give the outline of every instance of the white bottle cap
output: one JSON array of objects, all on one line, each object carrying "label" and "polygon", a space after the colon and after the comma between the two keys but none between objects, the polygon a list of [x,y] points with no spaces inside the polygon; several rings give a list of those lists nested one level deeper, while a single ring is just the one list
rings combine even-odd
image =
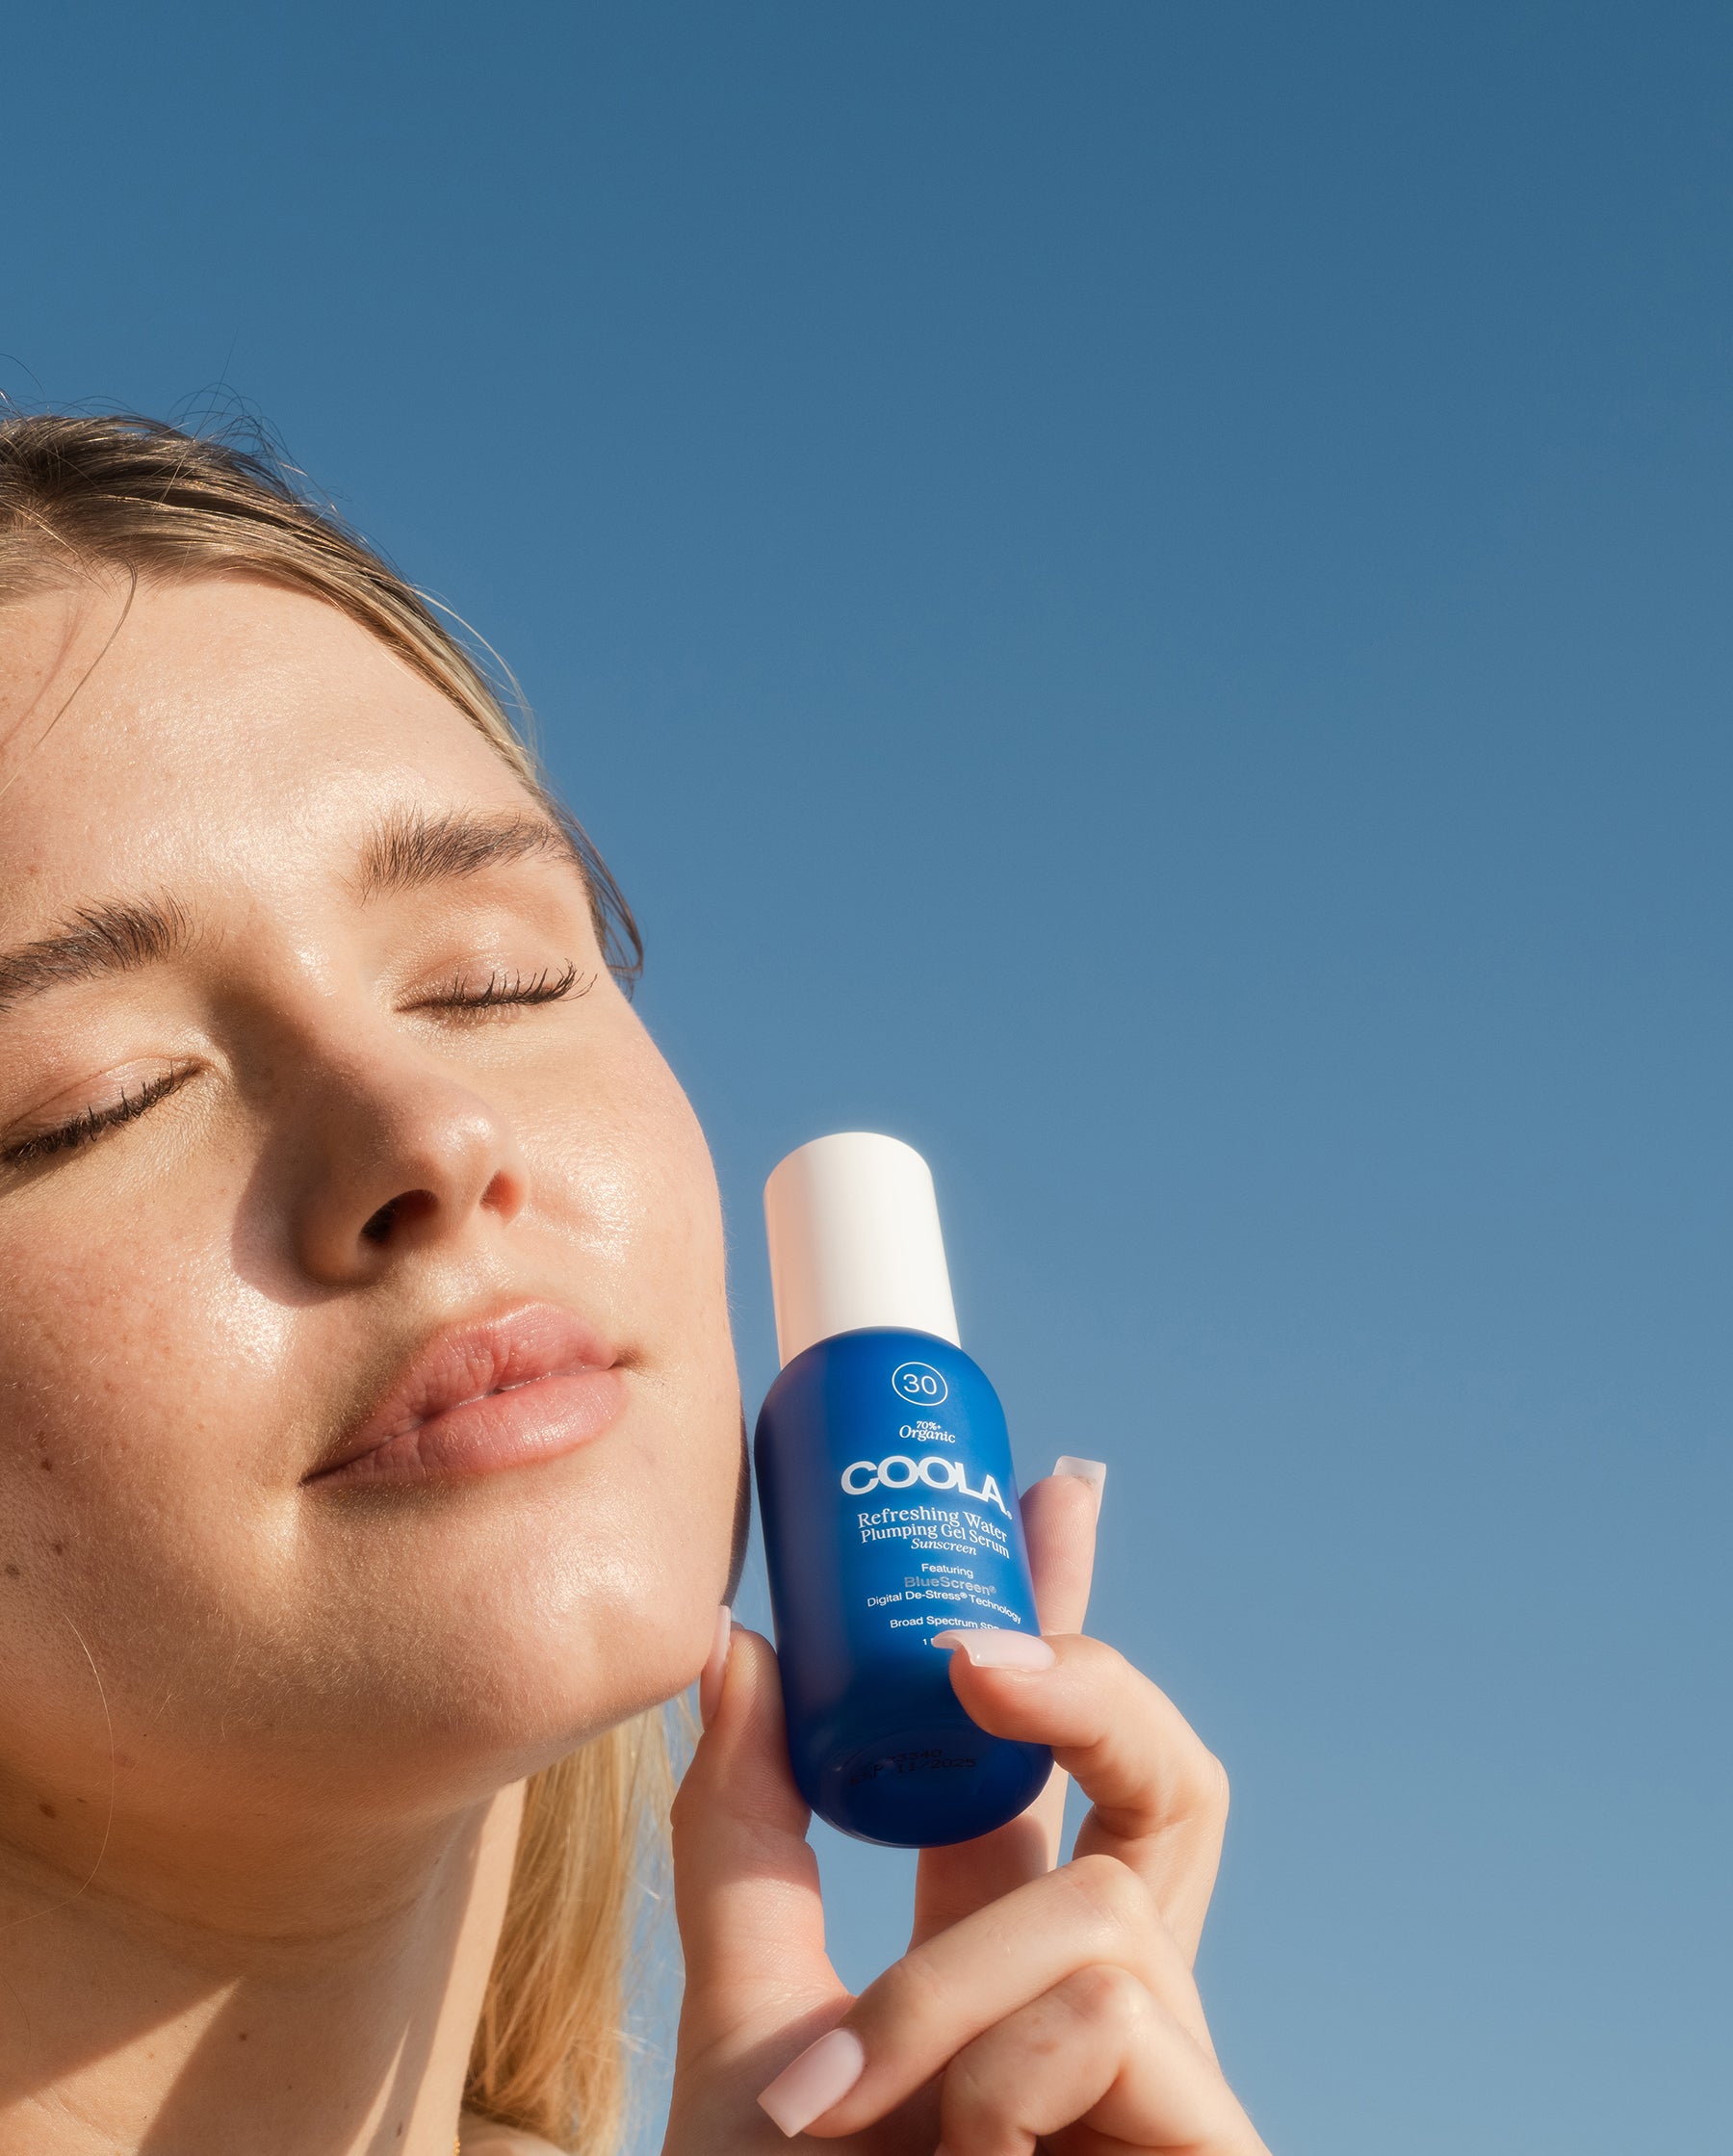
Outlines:
[{"label": "white bottle cap", "polygon": [[849,1131],[814,1139],[783,1159],[766,1182],[764,1202],[780,1361],[785,1365],[814,1342],[863,1327],[892,1327],[926,1332],[960,1345],[932,1176],[923,1158],[909,1146],[886,1135]]}]

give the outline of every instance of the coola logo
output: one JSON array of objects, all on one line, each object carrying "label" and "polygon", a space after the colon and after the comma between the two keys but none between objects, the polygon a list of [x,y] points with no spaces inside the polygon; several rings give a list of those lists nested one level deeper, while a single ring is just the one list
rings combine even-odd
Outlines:
[{"label": "coola logo", "polygon": [[876,1463],[866,1460],[852,1463],[841,1472],[841,1487],[850,1496],[862,1496],[876,1489],[906,1491],[918,1483],[936,1492],[953,1492],[981,1503],[994,1505],[1009,1519],[1009,1510],[995,1477],[986,1474],[979,1490],[970,1486],[964,1462],[936,1455],[916,1458],[902,1455],[888,1457]]}]

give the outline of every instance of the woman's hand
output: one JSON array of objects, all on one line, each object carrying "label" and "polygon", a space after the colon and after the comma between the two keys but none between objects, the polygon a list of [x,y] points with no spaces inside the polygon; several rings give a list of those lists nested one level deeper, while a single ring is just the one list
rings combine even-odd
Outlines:
[{"label": "woman's hand", "polygon": [[1033,1486],[1023,1506],[1049,1661],[1036,1668],[1027,1635],[971,1632],[953,1654],[952,1682],[971,1717],[994,1734],[1047,1743],[1093,1802],[1070,1863],[1053,1870],[1063,1779],[1019,1820],[979,1840],[921,1856],[911,1950],[855,2000],[825,1958],[816,1862],[805,1840],[808,1819],[787,1767],[774,1657],[757,1635],[737,1630],[707,1677],[708,1726],[675,1805],[676,1900],[687,1971],[666,2156],[732,2156],[789,2145],[777,2128],[862,2156],[1024,2156],[1041,2147],[1074,2156],[1183,2150],[1186,2156],[1256,2156],[1263,2146],[1219,2072],[1190,1967],[1215,1875],[1227,1803],[1224,1776],[1165,1697],[1110,1649],[1079,1635],[1093,1552],[1095,1492],[1069,1473]]}]

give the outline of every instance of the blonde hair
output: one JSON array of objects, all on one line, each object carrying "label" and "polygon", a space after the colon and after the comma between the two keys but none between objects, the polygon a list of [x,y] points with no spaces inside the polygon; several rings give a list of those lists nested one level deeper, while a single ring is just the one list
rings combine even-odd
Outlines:
[{"label": "blonde hair", "polygon": [[[611,970],[629,991],[641,966],[641,943],[628,904],[586,834],[552,793],[530,744],[479,660],[411,585],[328,508],[315,506],[262,439],[242,446],[131,416],[29,415],[0,418],[0,605],[96,573],[165,582],[226,573],[256,575],[330,603],[367,630],[457,706],[567,831],[586,875],[597,931]],[[625,2112],[627,1972],[641,1916],[634,1885],[664,1844],[670,1771],[660,1709],[606,1733],[530,1779],[505,1916],[475,2039],[465,2095],[466,2108],[595,2156],[617,2148]],[[524,704],[506,673],[504,685],[521,715]]]}]

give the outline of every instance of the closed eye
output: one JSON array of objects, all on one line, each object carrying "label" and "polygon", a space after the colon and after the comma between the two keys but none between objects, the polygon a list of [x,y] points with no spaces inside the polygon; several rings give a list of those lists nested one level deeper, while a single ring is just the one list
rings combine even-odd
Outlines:
[{"label": "closed eye", "polygon": [[[116,1130],[142,1117],[194,1075],[195,1065],[167,1071],[104,1105],[87,1107],[59,1125],[0,1145],[0,1167],[28,1167],[87,1147]],[[409,1009],[469,1014],[547,1004],[587,994],[597,978],[593,974],[581,975],[575,963],[559,970],[543,969],[531,974],[494,969],[480,984],[455,978],[447,986],[418,1000]]]},{"label": "closed eye", "polygon": [[513,1006],[533,1006],[586,995],[596,979],[594,974],[581,975],[575,963],[560,970],[544,969],[532,974],[491,970],[484,984],[477,985],[456,977],[446,987],[418,999],[407,1007],[411,1010],[478,1012]]},{"label": "closed eye", "polygon": [[86,1108],[63,1124],[0,1146],[0,1162],[8,1166],[26,1166],[87,1146],[113,1130],[144,1115],[153,1106],[180,1087],[194,1072],[195,1066],[187,1066],[165,1073],[129,1092],[123,1089],[118,1099],[105,1106]]}]

